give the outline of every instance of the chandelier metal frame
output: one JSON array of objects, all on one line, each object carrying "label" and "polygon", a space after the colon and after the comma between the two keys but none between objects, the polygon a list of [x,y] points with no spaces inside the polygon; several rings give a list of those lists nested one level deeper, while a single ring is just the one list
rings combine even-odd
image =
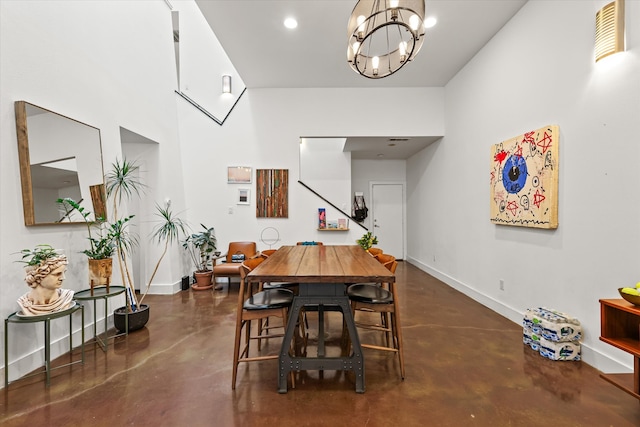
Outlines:
[{"label": "chandelier metal frame", "polygon": [[425,10],[424,0],[359,0],[352,12],[348,23],[347,34],[348,38],[347,59],[349,64],[353,70],[368,78],[377,79],[386,77],[396,72],[416,56],[423,44],[425,32],[424,22]]}]

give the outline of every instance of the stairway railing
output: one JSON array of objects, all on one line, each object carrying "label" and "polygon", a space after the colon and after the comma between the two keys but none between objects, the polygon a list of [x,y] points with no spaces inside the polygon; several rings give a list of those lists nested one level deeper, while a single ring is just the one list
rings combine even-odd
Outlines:
[{"label": "stairway railing", "polygon": [[368,231],[368,228],[363,225],[355,220],[352,216],[348,214],[321,195],[307,185],[301,181],[300,180],[297,182],[306,188],[318,197],[330,205],[344,215],[352,220],[352,222],[363,228],[364,230]]}]

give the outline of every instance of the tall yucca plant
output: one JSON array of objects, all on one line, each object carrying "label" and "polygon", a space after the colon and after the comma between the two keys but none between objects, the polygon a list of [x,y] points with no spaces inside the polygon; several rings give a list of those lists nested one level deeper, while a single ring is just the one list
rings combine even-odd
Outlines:
[{"label": "tall yucca plant", "polygon": [[162,261],[168,250],[170,244],[180,240],[180,235],[186,235],[188,228],[185,222],[180,218],[173,214],[170,207],[170,203],[167,203],[162,207],[156,204],[156,216],[161,218],[155,226],[151,238],[159,244],[164,243],[163,251],[156,264],[148,282],[145,291],[140,299],[141,303],[148,291]]},{"label": "tall yucca plant", "polygon": [[111,168],[105,175],[105,186],[107,197],[111,199],[113,219],[110,224],[116,249],[118,264],[122,282],[128,289],[127,296],[127,307],[130,312],[132,306],[139,307],[139,302],[135,294],[135,285],[132,278],[129,266],[129,259],[137,242],[137,237],[129,230],[130,222],[135,215],[121,216],[119,209],[124,202],[131,199],[132,195],[140,196],[146,187],[140,180],[138,174],[139,167],[135,162],[131,162],[126,159],[116,159]]},{"label": "tall yucca plant", "polygon": [[105,176],[105,184],[107,195],[112,203],[113,220],[110,224],[111,231],[116,248],[119,267],[122,281],[128,289],[127,307],[131,312],[131,305],[138,307],[146,295],[170,244],[180,239],[180,234],[186,234],[186,225],[184,221],[173,214],[168,203],[163,207],[156,205],[156,216],[161,219],[156,225],[151,237],[160,244],[164,243],[164,249],[144,290],[139,300],[135,293],[135,284],[132,278],[129,259],[138,243],[137,237],[129,230],[134,215],[121,215],[122,204],[136,196],[141,196],[147,187],[140,179],[138,174],[139,168],[137,164],[126,159],[116,160],[110,170]]}]

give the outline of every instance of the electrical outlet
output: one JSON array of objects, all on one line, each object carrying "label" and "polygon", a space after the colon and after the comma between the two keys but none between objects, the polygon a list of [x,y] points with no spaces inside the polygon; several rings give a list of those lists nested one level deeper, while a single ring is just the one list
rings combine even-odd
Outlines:
[{"label": "electrical outlet", "polygon": [[234,210],[232,206],[229,206],[228,209],[228,214],[233,214],[234,212]]},{"label": "electrical outlet", "polygon": [[501,279],[499,281],[499,289],[502,291],[504,291],[504,281],[505,280]]}]

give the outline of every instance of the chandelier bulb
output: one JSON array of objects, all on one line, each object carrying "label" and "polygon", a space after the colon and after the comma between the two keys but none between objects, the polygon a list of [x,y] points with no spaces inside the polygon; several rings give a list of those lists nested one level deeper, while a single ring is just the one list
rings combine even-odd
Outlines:
[{"label": "chandelier bulb", "polygon": [[389,2],[389,6],[391,10],[391,20],[393,21],[397,21],[398,17],[398,10],[399,0],[390,0]]},{"label": "chandelier bulb", "polygon": [[413,14],[409,19],[409,24],[410,28],[414,31],[417,31],[420,25],[420,19],[417,15]]},{"label": "chandelier bulb", "polygon": [[403,62],[407,61],[406,60],[406,56],[407,42],[405,41],[401,41],[399,44],[400,61]]},{"label": "chandelier bulb", "polygon": [[359,15],[356,22],[357,22],[358,27],[357,32],[357,40],[361,42],[363,40],[366,28],[366,25],[364,24],[365,20],[366,19],[364,15]]}]

